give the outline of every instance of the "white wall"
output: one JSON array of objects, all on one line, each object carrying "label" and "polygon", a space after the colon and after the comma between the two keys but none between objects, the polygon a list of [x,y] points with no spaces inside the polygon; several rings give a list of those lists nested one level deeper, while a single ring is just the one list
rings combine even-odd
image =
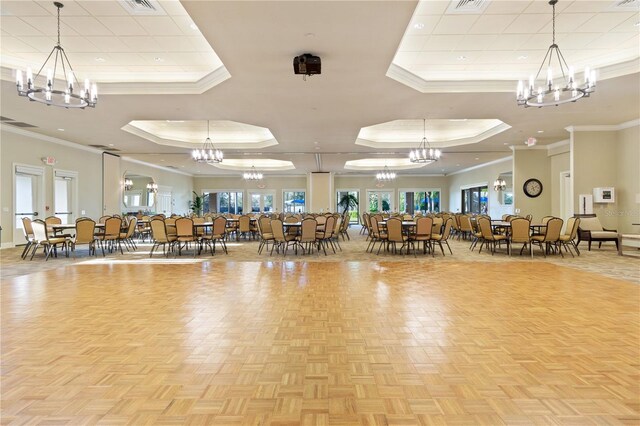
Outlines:
[{"label": "white wall", "polygon": [[449,206],[448,211],[455,212],[462,212],[462,189],[477,186],[487,185],[489,193],[488,202],[488,212],[491,217],[500,217],[504,214],[513,214],[513,206],[502,205],[501,194],[493,189],[493,183],[501,175],[507,182],[507,188],[511,189],[512,158],[508,157],[501,161],[492,163],[463,172],[449,175],[448,180]]}]

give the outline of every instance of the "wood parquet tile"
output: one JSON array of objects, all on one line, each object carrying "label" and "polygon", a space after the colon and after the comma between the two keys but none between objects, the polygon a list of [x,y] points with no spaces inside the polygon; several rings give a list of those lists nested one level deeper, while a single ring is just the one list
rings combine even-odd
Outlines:
[{"label": "wood parquet tile", "polygon": [[108,424],[321,425],[544,424],[561,425],[640,424],[640,286],[544,262],[497,263],[333,262],[270,262],[90,265],[69,266],[2,280],[1,424]]}]

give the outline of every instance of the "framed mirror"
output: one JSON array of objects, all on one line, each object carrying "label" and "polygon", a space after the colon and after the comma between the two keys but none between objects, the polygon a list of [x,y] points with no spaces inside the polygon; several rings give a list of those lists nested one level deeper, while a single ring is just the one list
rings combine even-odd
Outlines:
[{"label": "framed mirror", "polygon": [[157,185],[153,177],[143,175],[127,171],[123,176],[123,203],[126,208],[138,210],[152,210],[156,203]]}]

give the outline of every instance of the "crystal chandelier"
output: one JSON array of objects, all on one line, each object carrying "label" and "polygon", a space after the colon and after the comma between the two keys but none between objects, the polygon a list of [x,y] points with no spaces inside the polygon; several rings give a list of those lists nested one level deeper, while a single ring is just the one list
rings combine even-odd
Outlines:
[{"label": "crystal chandelier", "polygon": [[256,171],[255,167],[253,165],[250,170],[247,172],[243,172],[243,177],[245,180],[258,181],[263,179],[263,174]]},{"label": "crystal chandelier", "polygon": [[124,187],[125,191],[130,191],[133,187],[133,182],[131,179],[127,178],[124,181]]},{"label": "crystal chandelier", "polygon": [[423,137],[421,142],[418,148],[410,151],[409,158],[411,162],[416,163],[431,163],[436,161],[440,158],[441,154],[441,150],[431,148],[429,143],[426,137],[426,119],[423,119]]},{"label": "crystal chandelier", "polygon": [[396,173],[389,170],[390,169],[386,166],[385,165],[383,171],[377,173],[375,178],[379,181],[390,181],[395,179],[396,177]]},{"label": "crystal chandelier", "polygon": [[[589,97],[591,93],[595,91],[596,81],[596,72],[586,67],[584,73],[584,83],[579,86],[575,78],[573,67],[568,66],[566,61],[555,41],[555,6],[558,0],[550,0],[549,3],[553,9],[553,34],[552,43],[549,47],[540,67],[535,77],[531,75],[528,83],[528,87],[524,87],[523,80],[519,81],[517,87],[517,101],[518,105],[527,107],[531,106],[538,107],[555,106],[570,102],[574,102],[583,97]],[[554,56],[556,57],[562,78],[562,81],[554,85],[554,80],[551,63]],[[547,64],[547,71],[546,82],[536,89],[536,83],[546,62]]]},{"label": "crystal chandelier", "polygon": [[210,164],[217,163],[221,163],[224,156],[222,150],[215,148],[211,140],[209,135],[210,129],[210,123],[207,119],[207,137],[201,149],[196,149],[198,148],[192,150],[192,156],[193,160],[199,163],[206,163]]},{"label": "crystal chandelier", "polygon": [[494,190],[497,191],[504,191],[506,188],[506,181],[500,177],[499,177],[495,180],[494,185]]},{"label": "crystal chandelier", "polygon": [[[57,12],[57,42],[44,63],[34,77],[31,67],[26,69],[26,87],[22,72],[16,69],[16,84],[18,95],[27,97],[32,101],[40,102],[45,104],[69,108],[76,108],[95,107],[98,101],[97,86],[86,79],[84,83],[84,88],[77,93],[74,92],[74,86],[79,86],[76,76],[60,41],[60,9],[65,6],[59,2],[54,2]],[[36,85],[41,73],[51,58],[53,63],[53,69],[47,68],[46,83],[42,88]],[[59,66],[67,80],[63,88],[56,89],[56,77]]]},{"label": "crystal chandelier", "polygon": [[158,191],[158,187],[157,183],[153,182],[149,182],[146,186],[147,189],[149,193],[157,193]]}]

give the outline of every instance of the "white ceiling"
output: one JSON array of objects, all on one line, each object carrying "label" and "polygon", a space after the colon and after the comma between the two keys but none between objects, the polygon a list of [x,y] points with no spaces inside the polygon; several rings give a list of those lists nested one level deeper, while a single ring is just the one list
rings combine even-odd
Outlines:
[{"label": "white ceiling", "polygon": [[[450,1],[424,1],[419,4],[407,27],[394,59],[395,64],[426,80],[512,80],[527,79],[532,72],[536,71],[552,41],[552,9],[546,1],[489,1],[484,13],[457,14],[449,9]],[[577,72],[588,66],[599,68],[638,58],[639,30],[637,25],[640,2],[635,1],[635,7],[614,7],[620,1],[560,1],[556,6],[556,41],[569,64],[574,66]]]},{"label": "white ceiling", "polygon": [[[155,1],[157,13],[151,16],[131,14],[124,1],[63,1],[64,6],[61,10],[61,43],[68,55],[80,81],[90,77],[94,82],[194,82],[223,66],[221,61],[179,1]],[[56,42],[56,9],[51,1],[4,1],[0,3],[2,31],[1,53],[3,66],[24,69],[30,67],[37,71]]]},{"label": "white ceiling", "polygon": [[[444,174],[511,155],[509,145],[521,145],[530,136],[535,136],[540,146],[568,139],[566,127],[572,125],[617,124],[640,118],[640,80],[638,72],[599,81],[596,92],[588,99],[554,108],[524,109],[516,106],[515,93],[487,90],[469,92],[443,85],[436,93],[423,93],[386,76],[413,16],[430,16],[427,9],[437,2],[418,5],[417,1],[299,2],[181,1],[183,8],[200,30],[208,45],[212,46],[232,77],[201,94],[172,92],[168,94],[103,94],[96,109],[68,110],[32,103],[15,95],[15,86],[9,73],[3,72],[1,104],[3,116],[35,125],[34,132],[84,145],[114,145],[123,156],[162,166],[170,166],[195,175],[233,175],[237,172],[195,164],[191,161],[188,147],[162,145],[123,130],[131,121],[231,121],[269,129],[278,145],[253,149],[238,145],[225,147],[225,159],[272,159],[292,162],[296,169],[277,173],[300,174],[312,171],[352,172],[345,169],[345,161],[368,159],[407,159],[407,149],[395,146],[374,148],[356,143],[360,129],[399,120],[497,119],[512,127],[477,143],[447,147],[437,163],[400,172],[410,174]],[[304,79],[293,74],[292,58],[307,51],[321,57],[323,74]],[[489,16],[497,8],[515,13],[524,5],[549,19],[547,2],[491,1],[485,13]],[[40,12],[47,22],[53,17],[47,10],[50,2],[29,2],[28,17]],[[13,35],[5,28],[5,16],[1,16],[3,67],[5,38],[21,40],[38,34]],[[596,9],[612,4],[607,2],[585,2],[585,13],[610,14]],[[446,17],[456,22],[451,28],[466,28],[470,14]],[[75,1],[69,7],[89,16],[90,1]],[[478,48],[493,49],[496,40],[478,38]],[[591,23],[576,23],[573,33],[584,33]],[[93,10],[101,24],[107,26],[107,13]],[[78,28],[75,37],[93,37],[91,30]],[[71,63],[84,53],[67,47]],[[560,0],[558,10],[562,12],[572,3]],[[442,12],[436,10],[431,18],[439,24]],[[522,43],[538,48],[533,36]],[[47,54],[38,53],[38,63],[42,62]],[[149,70],[155,65],[142,65],[142,70]],[[550,42],[542,37],[543,50]],[[636,41],[636,63],[640,43]],[[610,49],[614,54],[619,50],[617,45]],[[527,75],[538,68],[526,68]],[[574,59],[565,51],[568,61]]]}]

